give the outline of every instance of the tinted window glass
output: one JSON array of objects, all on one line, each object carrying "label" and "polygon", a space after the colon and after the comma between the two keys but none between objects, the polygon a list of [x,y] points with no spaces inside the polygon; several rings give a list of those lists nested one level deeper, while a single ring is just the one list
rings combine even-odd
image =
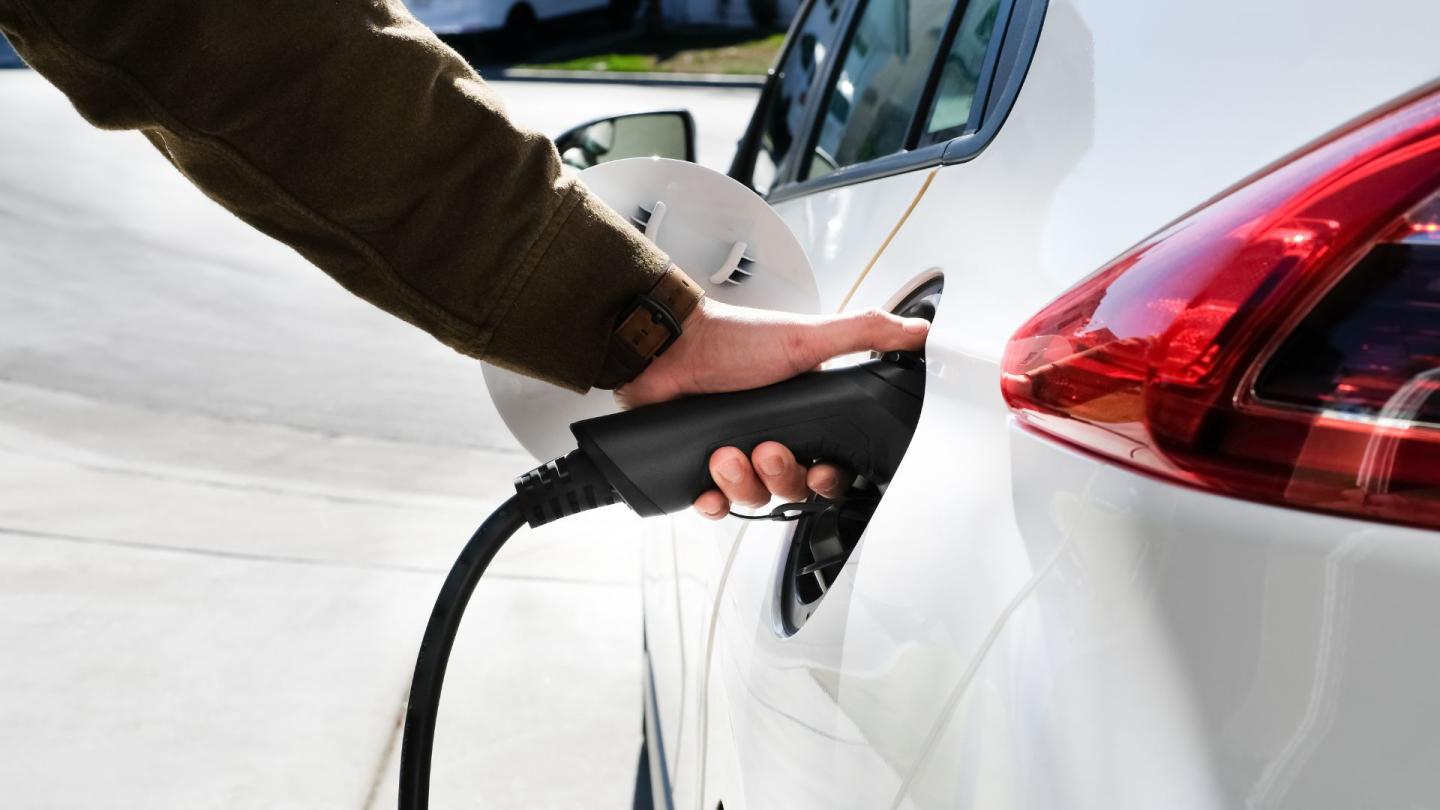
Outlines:
[{"label": "tinted window glass", "polygon": [[818,135],[806,176],[812,178],[821,177],[840,168],[890,154],[903,149],[954,0],[870,0],[861,14],[833,86],[829,88]]},{"label": "tinted window glass", "polygon": [[930,135],[942,135],[929,140],[940,140],[960,134],[968,125],[981,71],[994,33],[1001,0],[971,0],[964,12],[950,49],[943,62],[935,99],[925,131]]},{"label": "tinted window glass", "polygon": [[841,20],[842,0],[816,0],[802,25],[795,33],[792,46],[786,54],[775,79],[775,85],[763,115],[757,152],[749,184],[761,194],[767,193],[773,184],[778,169],[790,152],[802,126],[805,109],[823,72]]}]

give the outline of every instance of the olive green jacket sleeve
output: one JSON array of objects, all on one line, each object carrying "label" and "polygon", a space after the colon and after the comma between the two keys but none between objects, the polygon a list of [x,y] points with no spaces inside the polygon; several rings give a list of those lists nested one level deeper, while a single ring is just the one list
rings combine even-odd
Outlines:
[{"label": "olive green jacket sleeve", "polygon": [[103,128],[140,130],[188,179],[243,220],[290,246],[354,293],[421,328],[463,353],[580,391],[597,378],[617,314],[667,272],[669,261],[578,182],[563,175],[555,148],[544,136],[517,128],[507,119],[496,96],[469,66],[394,0],[0,0],[0,28],[29,64],[63,91],[87,120]]}]

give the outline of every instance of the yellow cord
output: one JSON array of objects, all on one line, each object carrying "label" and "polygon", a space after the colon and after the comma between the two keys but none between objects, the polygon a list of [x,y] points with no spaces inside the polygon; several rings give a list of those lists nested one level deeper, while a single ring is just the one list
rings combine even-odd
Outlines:
[{"label": "yellow cord", "polygon": [[888,247],[895,236],[908,219],[920,200],[925,194],[938,171],[938,168],[931,170],[921,186],[901,217],[893,227],[878,249],[860,273],[840,305],[837,312],[842,312],[846,309],[862,283],[878,260]]}]

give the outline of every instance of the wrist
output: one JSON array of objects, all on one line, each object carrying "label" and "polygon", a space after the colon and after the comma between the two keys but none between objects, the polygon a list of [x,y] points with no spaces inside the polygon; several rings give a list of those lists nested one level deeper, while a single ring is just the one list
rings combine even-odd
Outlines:
[{"label": "wrist", "polygon": [[706,297],[702,297],[681,322],[681,333],[671,346],[667,348],[666,353],[673,352],[683,344],[687,347],[696,343],[696,334],[704,331],[705,326],[715,319],[716,308],[724,306]]},{"label": "wrist", "polygon": [[705,301],[703,290],[694,281],[672,264],[647,293],[636,296],[621,314],[610,336],[606,357],[594,386],[614,390],[641,375],[654,359],[665,353],[687,333],[686,324],[703,324],[706,316],[702,313],[698,322],[695,317]]}]

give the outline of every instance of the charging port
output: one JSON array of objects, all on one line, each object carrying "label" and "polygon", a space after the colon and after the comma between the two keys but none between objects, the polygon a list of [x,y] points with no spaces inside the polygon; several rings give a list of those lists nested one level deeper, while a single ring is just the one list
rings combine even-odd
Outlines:
[{"label": "charging port", "polygon": [[[782,626],[787,635],[796,633],[811,616],[835,581],[869,523],[888,482],[872,481],[857,477],[844,496],[834,502],[836,508],[817,514],[807,514],[796,521],[780,583],[780,607]],[[906,317],[921,317],[933,321],[943,290],[943,278],[937,277],[923,284],[903,299],[892,311]],[[810,502],[825,501],[813,494]]]}]

